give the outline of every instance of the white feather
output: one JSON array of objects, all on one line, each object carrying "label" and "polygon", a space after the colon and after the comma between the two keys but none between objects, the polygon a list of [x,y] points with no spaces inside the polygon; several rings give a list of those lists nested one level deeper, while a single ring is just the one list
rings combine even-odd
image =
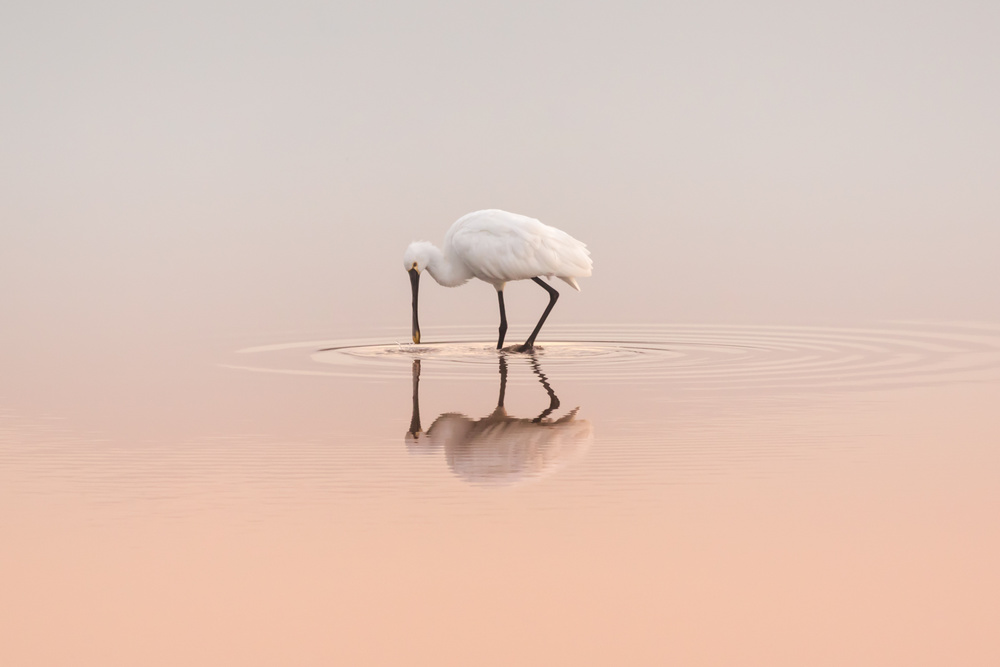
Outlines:
[{"label": "white feather", "polygon": [[526,216],[493,209],[471,213],[457,220],[446,234],[443,253],[445,261],[461,261],[473,276],[500,288],[506,282],[544,276],[560,278],[578,290],[577,277],[589,277],[592,272],[592,261],[584,244],[563,231]]}]

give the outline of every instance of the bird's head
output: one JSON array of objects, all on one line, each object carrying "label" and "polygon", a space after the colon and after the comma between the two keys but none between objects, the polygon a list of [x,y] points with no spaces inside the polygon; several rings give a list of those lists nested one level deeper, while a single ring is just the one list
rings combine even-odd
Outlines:
[{"label": "bird's head", "polygon": [[433,255],[434,246],[430,242],[424,241],[415,241],[410,244],[405,251],[403,260],[404,268],[408,271],[414,271],[418,274],[424,270],[430,262]]},{"label": "bird's head", "polygon": [[420,331],[418,321],[418,294],[420,273],[427,267],[434,253],[434,247],[431,243],[424,241],[417,241],[410,244],[404,254],[404,268],[409,272],[412,292],[412,339],[415,344],[420,343]]}]

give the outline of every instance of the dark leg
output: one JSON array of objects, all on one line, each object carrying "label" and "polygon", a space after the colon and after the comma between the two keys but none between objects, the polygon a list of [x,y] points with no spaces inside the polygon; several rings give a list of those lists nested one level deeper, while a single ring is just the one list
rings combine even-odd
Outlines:
[{"label": "dark leg", "polygon": [[546,319],[556,302],[559,296],[558,292],[538,277],[531,279],[549,293],[550,300],[541,317],[531,334],[524,344],[518,350],[522,352],[529,351],[533,348],[535,340],[543,325]]},{"label": "dark leg", "polygon": [[413,388],[412,403],[412,412],[411,421],[408,433],[410,435],[415,435],[421,432],[421,428],[419,406],[419,390],[420,360],[416,358],[412,364],[412,384]]},{"label": "dark leg", "polygon": [[502,289],[497,291],[499,304],[500,314],[501,319],[499,329],[499,336],[497,346],[497,350],[501,349],[507,329],[507,324],[503,294]]}]

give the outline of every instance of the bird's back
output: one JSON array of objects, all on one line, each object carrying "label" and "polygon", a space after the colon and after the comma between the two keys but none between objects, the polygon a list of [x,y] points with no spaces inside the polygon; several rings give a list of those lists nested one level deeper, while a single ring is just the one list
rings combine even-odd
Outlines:
[{"label": "bird's back", "polygon": [[575,277],[589,277],[592,272],[592,261],[584,244],[561,230],[544,224],[533,218],[500,210],[492,209],[468,214],[456,221],[448,232],[444,241],[445,254],[453,254],[464,262],[475,277],[498,286],[508,281],[527,279],[539,276],[554,276],[562,279],[579,290]]}]

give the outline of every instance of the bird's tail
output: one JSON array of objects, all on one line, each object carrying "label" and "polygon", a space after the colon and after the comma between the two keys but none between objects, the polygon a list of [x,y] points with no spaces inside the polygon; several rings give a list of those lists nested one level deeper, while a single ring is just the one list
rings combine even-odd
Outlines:
[{"label": "bird's tail", "polygon": [[574,277],[570,276],[556,276],[560,279],[564,281],[578,291],[582,290],[581,289],[578,283]]}]

